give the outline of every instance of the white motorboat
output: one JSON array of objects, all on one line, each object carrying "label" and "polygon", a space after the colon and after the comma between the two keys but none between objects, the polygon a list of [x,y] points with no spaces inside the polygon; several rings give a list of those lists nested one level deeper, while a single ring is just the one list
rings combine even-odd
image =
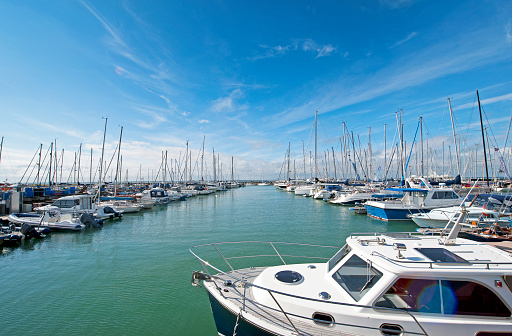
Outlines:
[{"label": "white motorboat", "polygon": [[68,213],[78,214],[85,213],[93,213],[96,211],[94,202],[93,201],[94,195],[86,194],[82,194],[78,195],[66,196],[60,198],[56,200],[53,204],[34,208],[35,212],[42,214],[48,211],[56,210],[63,214]]},{"label": "white motorboat", "polygon": [[33,227],[39,227],[48,228],[53,231],[80,231],[86,226],[80,222],[79,218],[73,217],[71,213],[64,214],[55,210],[46,211],[44,214],[19,213],[11,214],[8,217],[9,222],[20,226],[27,223]]},{"label": "white motorboat", "polygon": [[142,207],[138,204],[124,200],[111,200],[113,201],[101,202],[100,205],[105,206],[109,206],[120,212],[124,214],[129,213],[135,213],[140,211]]},{"label": "white motorboat", "polygon": [[[454,206],[450,207],[438,208],[425,213],[418,213],[410,215],[410,217],[419,227],[426,228],[444,228],[447,222],[452,218],[456,219],[460,213],[458,212],[459,208],[458,206]],[[471,206],[466,208],[467,214],[465,221],[468,224],[475,225],[479,224],[483,225],[487,224],[487,226],[497,223],[501,226],[510,226],[510,213],[506,214],[495,210],[491,210],[484,207],[476,206]]]},{"label": "white motorboat", "polygon": [[317,185],[313,184],[305,184],[307,185],[296,186],[294,190],[295,195],[308,195],[306,196],[313,195],[315,191],[315,190],[317,187]]},{"label": "white motorboat", "polygon": [[[190,250],[207,272],[193,272],[192,283],[199,286],[201,282],[207,290],[213,315],[219,335],[376,335],[448,335],[452,336],[481,335],[510,335],[512,330],[512,256],[504,251],[485,244],[456,237],[461,225],[458,221],[448,236],[421,235],[414,233],[353,234],[346,239],[346,245],[325,262],[319,262],[322,250],[312,254],[314,249],[331,249],[317,245],[261,242],[241,242],[238,250],[233,242],[197,245]],[[267,266],[271,256],[281,265]],[[308,256],[312,256],[303,263],[289,263]],[[262,257],[262,266],[258,267],[255,257]],[[231,264],[234,259],[241,268],[235,270]],[[242,266],[245,259],[248,267]]]}]

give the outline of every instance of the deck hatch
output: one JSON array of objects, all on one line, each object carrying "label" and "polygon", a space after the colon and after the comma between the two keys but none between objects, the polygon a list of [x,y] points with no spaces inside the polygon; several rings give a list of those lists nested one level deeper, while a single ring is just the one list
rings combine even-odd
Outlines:
[{"label": "deck hatch", "polygon": [[275,278],[279,281],[283,283],[290,284],[298,284],[302,282],[303,280],[303,276],[299,273],[295,271],[288,270],[285,270],[278,272],[275,274]]},{"label": "deck hatch", "polygon": [[434,262],[438,262],[459,263],[468,263],[468,261],[456,255],[450,251],[446,249],[442,248],[414,248],[420,253]]}]

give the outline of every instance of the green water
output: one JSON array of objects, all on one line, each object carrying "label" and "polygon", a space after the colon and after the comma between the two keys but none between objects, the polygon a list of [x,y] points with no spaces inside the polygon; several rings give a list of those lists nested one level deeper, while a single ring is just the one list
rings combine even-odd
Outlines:
[{"label": "green water", "polygon": [[189,253],[188,247],[202,243],[251,240],[294,242],[323,245],[342,246],[346,237],[352,232],[399,231],[415,230],[413,222],[386,223],[355,214],[346,207],[331,205],[321,201],[294,195],[268,186],[252,186],[206,196],[201,196],[125,216],[121,221],[107,222],[101,230],[92,229],[77,233],[53,233],[43,240],[24,243],[20,248],[4,249],[0,259],[0,295],[3,309],[1,335],[16,335],[217,335],[204,288],[191,287],[190,282],[192,271],[201,269],[199,262]]}]

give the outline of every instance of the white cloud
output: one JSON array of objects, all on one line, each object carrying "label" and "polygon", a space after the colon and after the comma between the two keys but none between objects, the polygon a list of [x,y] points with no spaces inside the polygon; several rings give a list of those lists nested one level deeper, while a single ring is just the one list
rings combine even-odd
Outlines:
[{"label": "white cloud", "polygon": [[416,32],[412,32],[405,38],[399,41],[398,41],[391,46],[390,45],[390,49],[394,48],[400,45],[401,45],[406,42],[417,36],[419,34]]},{"label": "white cloud", "polygon": [[204,119],[202,119],[198,121],[198,123],[203,124],[211,123],[209,122],[211,121]]},{"label": "white cloud", "polygon": [[506,40],[508,44],[512,44],[512,32],[511,34],[512,29],[512,25],[511,21],[509,21],[506,26],[505,29],[505,34]]},{"label": "white cloud", "polygon": [[248,59],[253,61],[255,60],[274,57],[284,55],[289,52],[294,51],[301,50],[305,52],[311,52],[316,54],[316,58],[322,57],[329,56],[336,52],[338,49],[331,44],[321,45],[310,39],[301,40],[299,39],[288,45],[282,46],[280,45],[271,47],[266,45],[260,45],[261,48],[266,49],[266,52],[263,54],[248,58]]},{"label": "white cloud", "polygon": [[236,89],[230,93],[229,96],[225,97],[221,97],[213,101],[212,104],[211,109],[215,112],[232,112],[239,108],[238,103],[237,105],[236,100],[242,97],[243,97],[243,93],[241,89]]}]

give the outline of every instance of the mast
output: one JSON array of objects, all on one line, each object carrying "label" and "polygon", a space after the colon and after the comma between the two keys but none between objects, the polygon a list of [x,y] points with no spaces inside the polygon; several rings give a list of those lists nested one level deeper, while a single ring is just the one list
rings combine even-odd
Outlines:
[{"label": "mast", "polygon": [[78,165],[78,176],[77,181],[78,181],[77,183],[79,186],[80,182],[80,177],[81,161],[81,154],[82,142],[79,147]]},{"label": "mast", "polygon": [[317,161],[317,117],[318,111],[315,111],[315,181],[318,172]]},{"label": "mast", "polygon": [[201,180],[202,184],[204,182],[203,171],[204,154],[204,148],[205,136],[203,136],[202,152],[201,159]]},{"label": "mast", "polygon": [[336,164],[335,157],[334,148],[332,147],[331,146],[333,158],[334,175],[334,180],[337,181],[337,175]]},{"label": "mast", "polygon": [[421,134],[420,133],[421,141],[421,176],[424,177],[424,160],[423,143],[423,129],[422,124],[423,124],[422,120],[422,116],[420,116],[420,120]]},{"label": "mast", "polygon": [[369,170],[368,175],[369,180],[373,179],[372,178],[372,156],[371,139],[371,127],[369,127],[369,142],[368,147],[369,165]]},{"label": "mast", "polygon": [[0,164],[1,162],[1,157],[3,148],[3,144],[4,138],[3,135],[0,143]]},{"label": "mast", "polygon": [[482,139],[483,143],[484,161],[484,165],[485,169],[487,186],[489,187],[488,171],[487,160],[486,150],[485,139],[483,123],[481,107],[478,90],[476,90],[477,98],[478,102],[480,119],[481,127]]},{"label": "mast", "polygon": [[447,98],[448,100],[449,107],[451,119],[452,129],[453,136],[455,147],[455,152],[457,168],[457,174],[460,175],[460,166],[459,153],[459,149],[457,145],[455,130],[454,125],[453,114],[451,106],[450,98]]},{"label": "mast", "polygon": [[41,160],[42,148],[42,144],[40,144],[39,157],[38,169],[37,176],[37,183],[39,186],[40,182],[40,174]]},{"label": "mast", "polygon": [[114,182],[114,196],[118,195],[117,194],[117,187],[118,175],[120,175],[120,166],[119,168],[120,162],[120,152],[121,148],[122,136],[123,126],[121,126],[119,142],[118,154],[117,161],[116,170],[116,174]]},{"label": "mast", "polygon": [[51,188],[51,171],[52,165],[53,161],[52,163],[53,146],[53,141],[51,144],[50,154],[49,171],[48,180],[49,184],[48,182],[48,187]]},{"label": "mast", "polygon": [[100,201],[101,193],[102,180],[103,166],[104,150],[105,144],[106,130],[108,118],[105,118],[104,136],[103,139],[102,152],[100,164],[99,184],[98,187],[98,197],[97,202],[99,202]]},{"label": "mast", "polygon": [[288,150],[287,167],[287,181],[291,180],[290,179],[290,141],[289,144]]},{"label": "mast", "polygon": [[232,167],[231,174],[232,182],[236,181],[234,179],[234,158],[232,155]]},{"label": "mast", "polygon": [[387,156],[386,139],[386,123],[384,123],[384,169],[385,173],[384,180],[385,182],[387,178]]},{"label": "mast", "polygon": [[214,148],[212,148],[213,158],[213,182],[216,182],[216,170],[215,153]]},{"label": "mast", "polygon": [[92,184],[92,173],[93,157],[93,149],[91,148],[90,168],[90,179],[89,183]]}]

